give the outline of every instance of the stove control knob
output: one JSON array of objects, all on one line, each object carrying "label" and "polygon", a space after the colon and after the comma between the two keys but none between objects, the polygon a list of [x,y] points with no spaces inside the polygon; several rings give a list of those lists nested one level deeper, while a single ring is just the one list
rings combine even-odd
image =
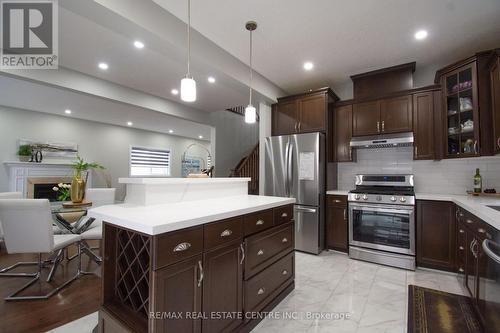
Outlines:
[{"label": "stove control knob", "polygon": [[379,194],[376,198],[377,201],[382,201],[382,198]]},{"label": "stove control knob", "polygon": [[405,203],[407,201],[405,197],[401,197],[400,200],[400,202]]},{"label": "stove control knob", "polygon": [[354,199],[356,200],[360,200],[360,198],[361,198],[359,194],[355,194]]},{"label": "stove control knob", "polygon": [[391,202],[396,202],[397,200],[398,199],[394,196],[393,196],[390,198]]},{"label": "stove control knob", "polygon": [[362,199],[366,201],[367,199],[368,201],[368,197],[365,193],[362,198]]}]

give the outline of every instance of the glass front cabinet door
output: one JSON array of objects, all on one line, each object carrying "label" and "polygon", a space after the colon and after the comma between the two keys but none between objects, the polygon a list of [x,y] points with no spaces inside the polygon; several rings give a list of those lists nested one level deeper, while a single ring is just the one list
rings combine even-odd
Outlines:
[{"label": "glass front cabinet door", "polygon": [[457,69],[451,72],[444,74],[442,78],[442,83],[446,117],[446,156],[450,158],[459,157],[471,157],[480,155],[479,136],[479,114],[477,98],[477,81],[476,62],[472,62]]}]

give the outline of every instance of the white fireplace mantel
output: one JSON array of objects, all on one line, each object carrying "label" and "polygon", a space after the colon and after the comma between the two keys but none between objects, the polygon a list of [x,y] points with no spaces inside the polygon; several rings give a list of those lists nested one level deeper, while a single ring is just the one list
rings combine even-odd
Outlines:
[{"label": "white fireplace mantel", "polygon": [[[28,178],[43,177],[71,177],[73,174],[73,170],[70,163],[58,162],[52,162],[50,161],[39,163],[12,161],[7,161],[3,163],[7,170],[9,177],[9,191],[16,192],[22,192],[24,197],[27,197],[27,191],[28,193],[27,184]],[[92,183],[92,172],[89,172],[87,187],[91,187]]]}]

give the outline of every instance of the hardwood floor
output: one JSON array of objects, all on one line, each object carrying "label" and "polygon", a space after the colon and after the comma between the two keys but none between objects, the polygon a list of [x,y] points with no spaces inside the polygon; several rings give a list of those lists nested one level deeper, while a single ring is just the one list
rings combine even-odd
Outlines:
[{"label": "hardwood floor", "polygon": [[[59,293],[46,300],[6,302],[4,298],[27,282],[29,278],[0,277],[0,333],[35,332],[44,332],[87,315],[98,310],[100,301],[101,278],[93,275],[88,275],[80,278],[68,286]],[[76,273],[77,259],[68,263],[64,261],[58,269],[53,281],[49,284],[45,280],[49,271],[46,267],[43,271],[41,283],[37,283],[26,290],[23,294],[35,294],[45,292],[53,286],[58,286]],[[0,252],[0,269],[20,261],[35,261],[35,255],[7,255],[2,245]],[[87,257],[83,256],[83,268],[88,271],[101,270],[96,264],[88,261]],[[36,270],[36,266],[30,266],[15,271],[27,272]]]}]

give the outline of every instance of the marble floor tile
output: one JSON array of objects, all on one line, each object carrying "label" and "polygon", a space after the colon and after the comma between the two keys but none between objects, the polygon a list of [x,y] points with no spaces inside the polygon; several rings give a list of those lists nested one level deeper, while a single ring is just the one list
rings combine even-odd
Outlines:
[{"label": "marble floor tile", "polygon": [[[412,284],[459,294],[465,294],[455,274],[442,273],[437,271],[418,269],[414,272],[350,259],[346,255],[324,250],[319,256],[296,252],[296,288],[273,311],[273,317],[264,319],[252,332],[257,333],[283,333],[287,332],[302,333],[379,333],[405,333],[407,328],[408,285]],[[97,312],[51,331],[57,333],[90,333],[97,323]],[[283,318],[284,314],[294,313],[294,318]]]}]

